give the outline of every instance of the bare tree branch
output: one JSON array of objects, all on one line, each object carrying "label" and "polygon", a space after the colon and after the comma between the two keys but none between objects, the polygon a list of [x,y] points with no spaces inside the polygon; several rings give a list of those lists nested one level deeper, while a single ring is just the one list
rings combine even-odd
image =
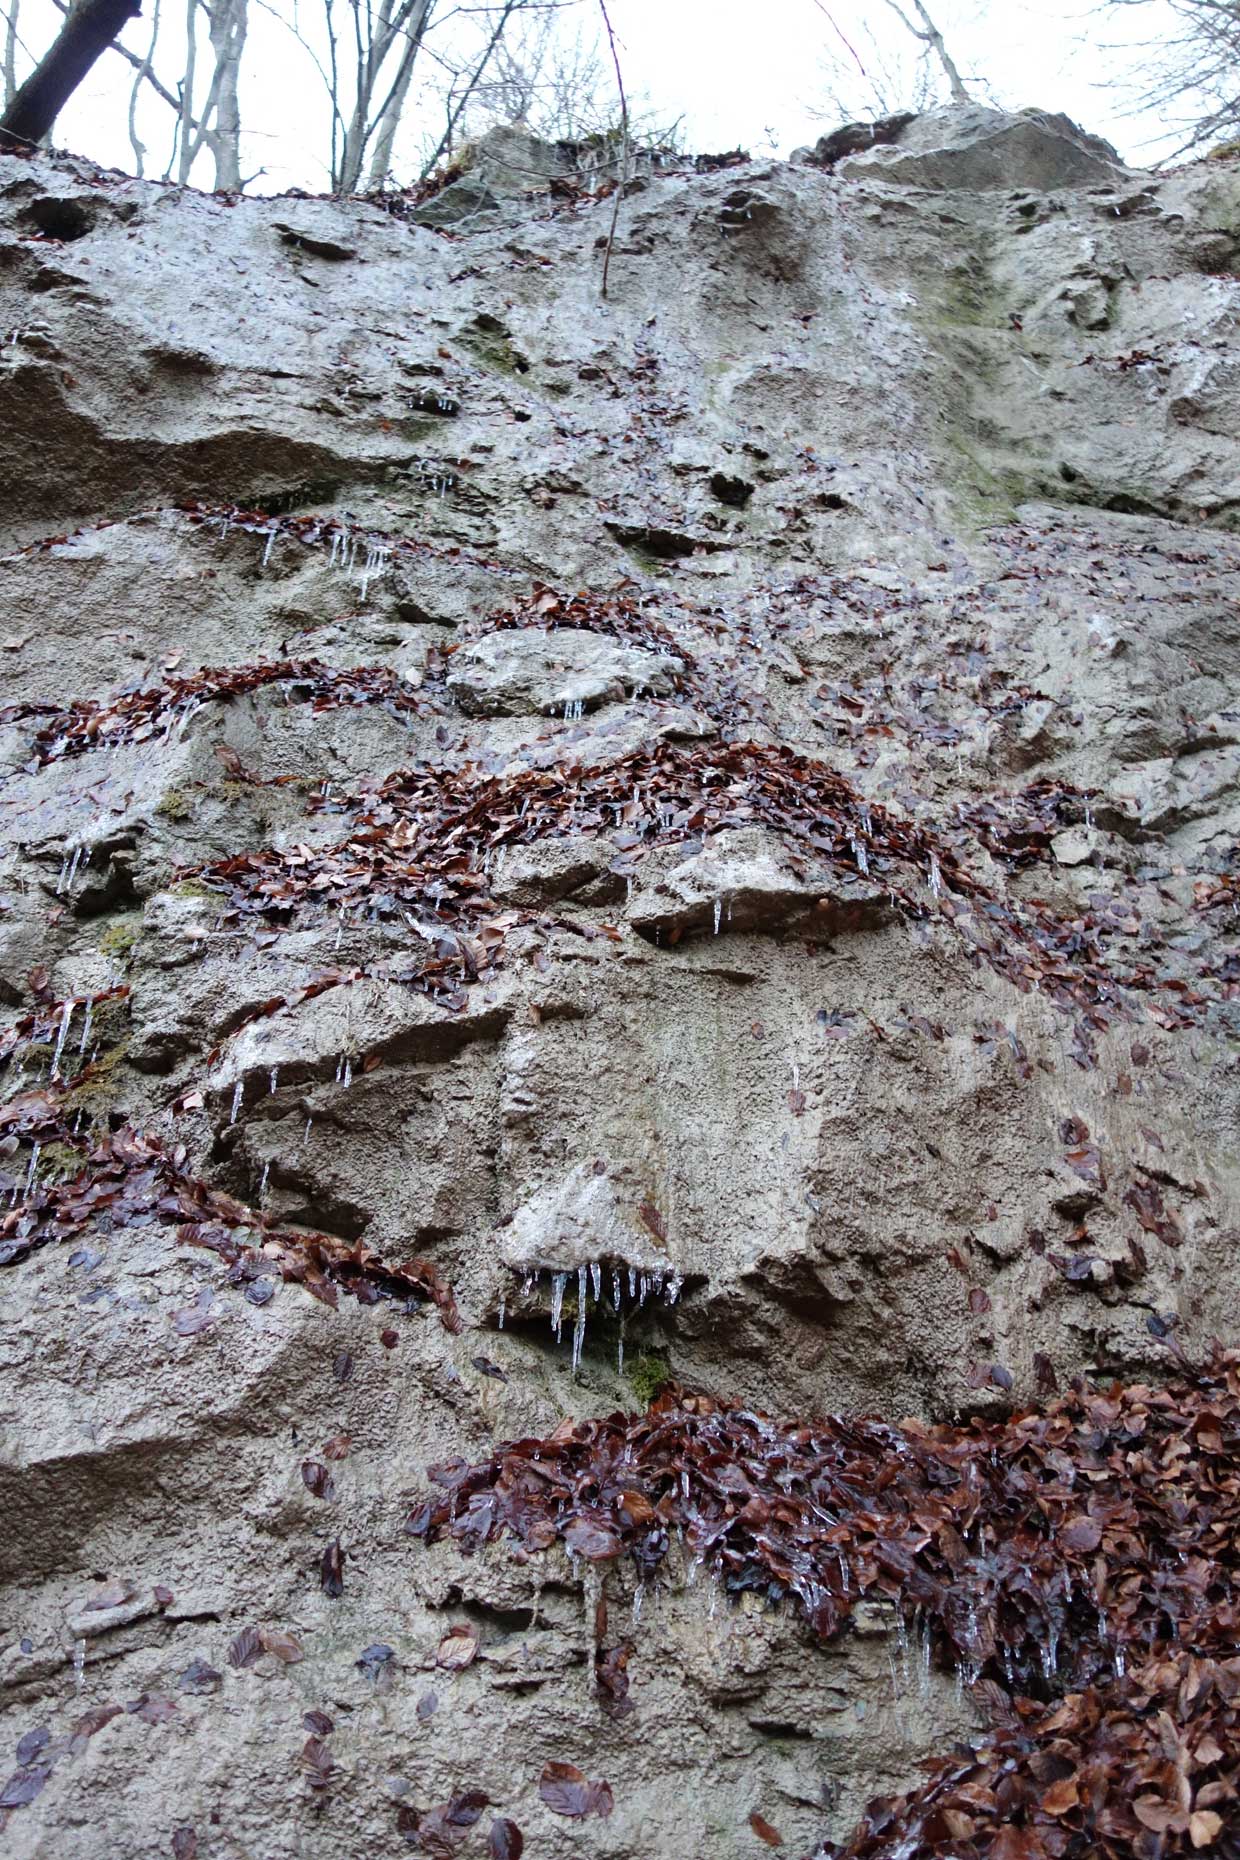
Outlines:
[{"label": "bare tree branch", "polygon": [[9,8],[5,14],[5,34],[3,60],[3,86],[2,103],[6,109],[16,93],[16,51],[18,43],[17,25],[20,0],[10,0]]},{"label": "bare tree branch", "polygon": [[[1132,99],[1134,113],[1156,114],[1184,138],[1174,153],[1185,155],[1240,135],[1240,0],[1165,0],[1161,14],[1169,13],[1177,25],[1169,31],[1156,13],[1157,36],[1143,45],[1124,47],[1130,56],[1136,51],[1138,76]],[[1150,0],[1104,0],[1105,10],[1115,16],[1139,16]]]},{"label": "bare tree branch", "polygon": [[908,18],[896,0],[887,0],[887,4],[911,34],[934,51],[948,80],[953,103],[958,105],[971,103],[972,99],[948,50],[942,34],[930,16],[922,0],[911,0],[923,25],[920,29]]},{"label": "bare tree branch", "polygon": [[824,15],[856,64],[863,77],[867,75],[865,67],[854,46],[844,33],[834,16],[825,5],[825,0],[813,0],[813,2]]},{"label": "bare tree branch", "polygon": [[0,148],[20,149],[34,147],[50,134],[60,110],[129,20],[140,15],[140,0],[80,0],[68,15],[56,40],[35,69],[15,93],[0,116]]},{"label": "bare tree branch", "polygon": [[513,14],[524,6],[526,0],[505,0],[499,17],[465,88],[458,101],[450,105],[445,129],[429,160],[424,164],[423,173],[428,175],[446,152],[450,152],[455,131],[463,113],[480,82],[492,55]]},{"label": "bare tree branch", "polygon": [[621,68],[613,30],[605,0],[599,2],[616,76],[621,108],[622,152],[622,169],[615,188],[612,216],[604,256],[601,285],[601,297],[606,299],[610,262],[618,220],[620,201],[628,175],[629,153],[629,122],[627,101]]},{"label": "bare tree branch", "polygon": [[160,28],[160,0],[154,0],[151,35],[146,55],[141,63],[131,86],[128,109],[128,133],[135,160],[135,171],[138,178],[143,178],[146,149],[137,132],[137,104],[143,81],[151,76],[151,62],[153,58]]}]

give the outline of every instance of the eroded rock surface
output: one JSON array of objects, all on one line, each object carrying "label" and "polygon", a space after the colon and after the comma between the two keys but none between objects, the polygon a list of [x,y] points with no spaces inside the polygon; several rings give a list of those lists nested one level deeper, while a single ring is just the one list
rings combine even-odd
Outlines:
[{"label": "eroded rock surface", "polygon": [[[3,1313],[3,1820],[16,1856],[198,1856],[484,1851],[492,1816],[520,1826],[530,1856],[752,1855],[845,1836],[869,1798],[902,1787],[990,1710],[870,1596],[825,1647],[788,1603],[723,1592],[670,1541],[653,1561],[415,1541],[404,1522],[429,1476],[586,1417],[642,1408],[665,1380],[781,1416],[996,1417],[1084,1374],[1159,1382],[1176,1347],[1237,1342],[1240,733],[1235,352],[1240,164],[1136,175],[1059,116],[971,111],[918,119],[815,162],[643,173],[624,192],[606,302],[598,280],[612,202],[553,188],[564,154],[526,149],[517,186],[495,147],[412,217],[363,202],[214,200],[126,180],[70,160],[0,161],[0,428],[6,436],[0,638],[0,1303]],[[560,1815],[538,1785],[548,1762],[611,1785],[611,1814]],[[473,1791],[489,1805],[448,1837],[428,1815]]]}]

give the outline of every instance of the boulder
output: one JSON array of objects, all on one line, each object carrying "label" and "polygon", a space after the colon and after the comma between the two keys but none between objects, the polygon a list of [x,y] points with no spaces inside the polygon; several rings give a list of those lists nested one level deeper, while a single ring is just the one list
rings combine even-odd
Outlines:
[{"label": "boulder", "polygon": [[463,648],[452,657],[447,680],[450,692],[461,709],[471,716],[578,715],[601,704],[621,700],[635,692],[660,697],[672,691],[680,662],[671,655],[622,644],[606,635],[575,629],[521,629],[494,632]]},{"label": "boulder", "polygon": [[780,837],[758,826],[717,833],[703,851],[687,855],[680,846],[644,860],[625,916],[639,935],[655,942],[674,942],[691,932],[776,932],[795,925],[822,937],[880,927],[893,914],[889,894],[881,886],[834,869],[811,869]]},{"label": "boulder", "polygon": [[971,104],[933,111],[908,119],[891,142],[884,140],[839,160],[839,171],[852,177],[878,179],[902,186],[940,190],[1049,192],[1060,189],[1097,188],[1122,182],[1128,173],[1110,144],[1079,129],[1067,116],[1034,109],[1011,113]]}]

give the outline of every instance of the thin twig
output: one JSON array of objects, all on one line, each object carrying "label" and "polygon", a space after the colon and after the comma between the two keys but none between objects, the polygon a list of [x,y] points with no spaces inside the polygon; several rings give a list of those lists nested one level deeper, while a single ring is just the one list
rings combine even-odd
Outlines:
[{"label": "thin twig", "polygon": [[827,18],[828,22],[841,40],[857,65],[863,77],[868,77],[864,66],[855,48],[844,33],[836,20],[825,4],[823,0],[812,0],[818,9]]},{"label": "thin twig", "polygon": [[616,185],[613,201],[613,210],[605,248],[601,286],[601,298],[607,299],[609,268],[617,226],[620,202],[628,172],[629,154],[629,120],[626,94],[614,35],[605,0],[599,0],[600,7],[616,75],[621,107],[622,153],[621,175]]}]

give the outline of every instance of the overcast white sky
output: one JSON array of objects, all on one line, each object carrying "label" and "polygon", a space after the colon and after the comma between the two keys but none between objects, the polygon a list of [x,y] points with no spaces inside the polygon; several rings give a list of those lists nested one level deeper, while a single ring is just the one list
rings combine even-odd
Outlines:
[{"label": "overcast white sky", "polygon": [[[830,107],[827,53],[843,60],[836,85],[853,80],[859,100],[865,88],[822,9],[826,7],[867,63],[905,59],[910,40],[883,0],[692,0],[608,0],[627,82],[669,120],[683,115],[685,140],[696,151],[745,145],[756,153],[786,153],[842,120]],[[1121,82],[1133,67],[1130,54],[1113,49],[1122,34],[1091,0],[931,0],[931,7],[967,80],[978,80],[1006,107],[1038,106],[1061,110],[1112,141],[1138,166],[1170,153],[1174,143],[1160,122],[1130,115]],[[242,100],[248,168],[265,170],[258,192],[298,185],[316,191],[325,187],[323,91],[306,57],[275,17],[254,0]],[[110,165],[132,169],[134,162],[125,122],[132,71],[109,52],[58,121],[56,141]],[[21,39],[32,54],[42,51],[60,22],[50,0],[20,0]],[[165,106],[152,99],[139,120],[150,147],[148,174],[161,172],[171,118]],[[1129,39],[1156,40],[1170,23],[1165,0],[1151,0],[1136,12]],[[152,0],[144,0],[145,17],[127,28],[126,43],[145,53]],[[594,0],[580,0],[579,17],[592,32],[597,17]],[[411,124],[400,180],[415,177]],[[166,2],[168,37],[180,30],[181,7]],[[170,55],[164,75],[175,80],[179,60]],[[193,178],[210,186],[210,168],[204,165]],[[303,20],[313,8],[301,0]]]}]

